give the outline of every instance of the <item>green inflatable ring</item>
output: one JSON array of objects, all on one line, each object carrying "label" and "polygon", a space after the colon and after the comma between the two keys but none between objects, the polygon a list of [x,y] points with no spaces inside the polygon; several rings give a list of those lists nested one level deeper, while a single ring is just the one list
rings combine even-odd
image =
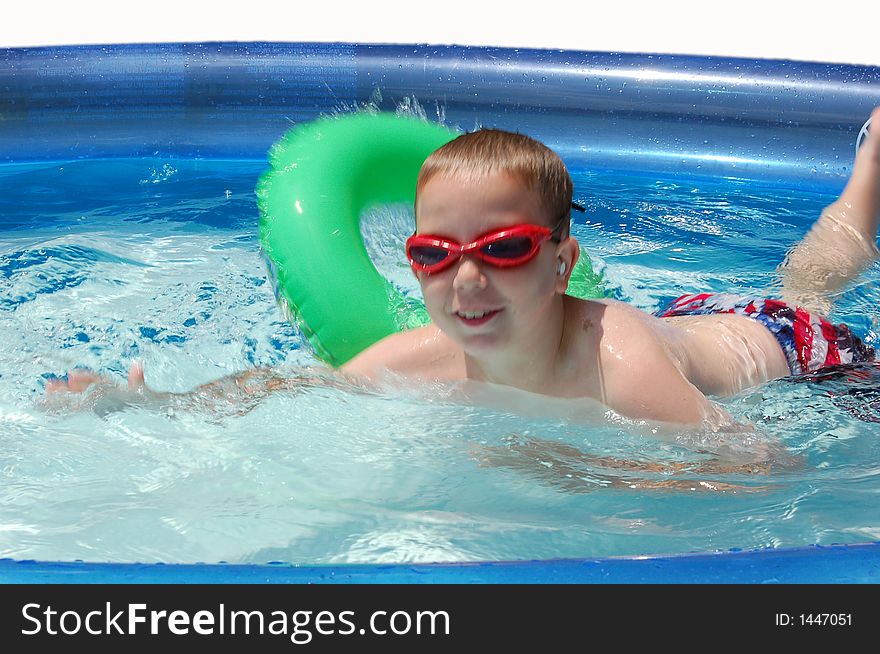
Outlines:
[{"label": "green inflatable ring", "polygon": [[[377,341],[395,332],[425,324],[430,320],[422,304],[406,299],[378,272],[370,259],[360,235],[359,216],[374,205],[405,202],[413,205],[418,171],[429,153],[459,135],[442,126],[419,119],[385,114],[358,113],[344,116],[323,118],[291,128],[269,151],[269,169],[260,178],[256,191],[260,215],[260,239],[280,305],[314,348],[318,357],[333,366],[340,366]],[[601,276],[594,273],[584,252],[572,276],[569,293],[581,297],[604,296]]]}]

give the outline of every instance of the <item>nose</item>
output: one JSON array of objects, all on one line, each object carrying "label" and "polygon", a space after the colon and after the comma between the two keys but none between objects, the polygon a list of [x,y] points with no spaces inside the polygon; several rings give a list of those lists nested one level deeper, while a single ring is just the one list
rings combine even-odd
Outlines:
[{"label": "nose", "polygon": [[453,289],[458,290],[481,289],[486,287],[487,283],[487,279],[482,270],[480,262],[474,257],[467,255],[463,255],[457,265],[453,282]]}]

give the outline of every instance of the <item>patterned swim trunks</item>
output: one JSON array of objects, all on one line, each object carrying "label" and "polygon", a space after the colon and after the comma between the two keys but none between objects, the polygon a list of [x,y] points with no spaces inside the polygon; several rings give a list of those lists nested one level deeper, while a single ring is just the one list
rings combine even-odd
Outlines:
[{"label": "patterned swim trunks", "polygon": [[755,299],[728,294],[702,293],[682,296],[654,315],[661,317],[720,314],[730,313],[745,316],[756,320],[769,329],[781,346],[793,375],[805,374],[837,365],[874,361],[875,353],[873,348],[865,345],[845,324],[834,325],[821,317],[778,300],[766,299]]}]

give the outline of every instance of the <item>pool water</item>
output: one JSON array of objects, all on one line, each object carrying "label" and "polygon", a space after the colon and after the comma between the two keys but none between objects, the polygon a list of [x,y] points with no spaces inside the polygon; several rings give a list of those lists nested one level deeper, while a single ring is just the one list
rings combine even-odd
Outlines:
[{"label": "pool water", "polygon": [[[277,306],[257,242],[254,186],[265,162],[125,159],[0,166],[0,558],[137,562],[266,562],[321,563],[503,560],[669,553],[862,542],[880,539],[880,438],[880,373],[871,366],[835,378],[807,381],[780,380],[719,401],[738,420],[755,424],[755,433],[683,433],[670,438],[580,402],[555,400],[479,385],[367,392],[343,385],[306,387],[244,405],[233,402],[139,405],[103,393],[46,396],[46,379],[79,366],[102,372],[122,384],[131,361],[143,361],[149,386],[176,393],[253,366],[273,366],[291,374],[318,363]],[[612,294],[650,312],[680,293],[706,290],[774,293],[774,267],[840,188],[773,187],[749,180],[636,176],[572,166],[577,200],[587,207],[572,230],[605,273]],[[407,293],[418,293],[401,251],[413,218],[404,207],[372,211],[362,227],[377,267]],[[833,320],[847,322],[877,348],[880,269],[876,265],[839,298]],[[715,452],[728,462],[749,462],[767,444],[780,444],[798,463],[756,475],[745,470],[703,470]]]}]

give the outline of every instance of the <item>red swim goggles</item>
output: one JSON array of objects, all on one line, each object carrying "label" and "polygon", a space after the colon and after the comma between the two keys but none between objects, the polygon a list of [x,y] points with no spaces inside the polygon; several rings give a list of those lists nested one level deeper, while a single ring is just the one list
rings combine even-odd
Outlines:
[{"label": "red swim goggles", "polygon": [[[547,240],[560,241],[554,235],[571,216],[568,211],[553,229],[532,224],[519,224],[485,233],[471,243],[461,244],[444,236],[414,234],[406,240],[406,253],[413,270],[430,275],[444,270],[451,266],[465,254],[469,254],[490,265],[501,268],[508,268],[522,265],[532,260],[537,254],[542,243]],[[572,204],[574,208],[583,211],[581,206]]]}]

